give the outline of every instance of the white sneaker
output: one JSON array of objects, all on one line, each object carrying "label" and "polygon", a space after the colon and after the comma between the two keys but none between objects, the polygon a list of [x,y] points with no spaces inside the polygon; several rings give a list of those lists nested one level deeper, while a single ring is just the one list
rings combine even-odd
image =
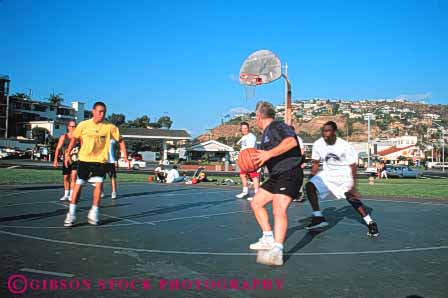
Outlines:
[{"label": "white sneaker", "polygon": [[244,197],[248,196],[248,193],[244,192],[241,193],[235,196],[236,198],[241,199],[246,198]]},{"label": "white sneaker", "polygon": [[63,196],[58,200],[63,201],[67,201],[71,198],[68,196]]},{"label": "white sneaker", "polygon": [[76,215],[72,215],[69,213],[68,212],[64,221],[64,225],[65,227],[69,227],[73,226],[76,220]]},{"label": "white sneaker", "polygon": [[251,196],[247,198],[248,201],[252,201],[253,200],[253,196],[252,198]]},{"label": "white sneaker", "polygon": [[87,220],[88,218],[88,223],[94,225],[98,225],[99,223],[99,216],[98,212],[96,212],[91,209],[88,214]]},{"label": "white sneaker", "polygon": [[116,199],[117,197],[117,193],[116,192],[112,192],[111,195],[111,199]]},{"label": "white sneaker", "polygon": [[266,251],[262,251],[258,252],[257,257],[257,263],[258,263],[271,266],[282,266],[283,264],[283,251],[279,249],[275,248]]},{"label": "white sneaker", "polygon": [[105,194],[104,196],[104,192],[101,192],[100,197],[103,198],[104,198]]},{"label": "white sneaker", "polygon": [[258,242],[250,244],[250,247],[248,247],[252,250],[269,250],[273,248],[274,246],[274,242],[275,242],[273,237],[261,237]]}]

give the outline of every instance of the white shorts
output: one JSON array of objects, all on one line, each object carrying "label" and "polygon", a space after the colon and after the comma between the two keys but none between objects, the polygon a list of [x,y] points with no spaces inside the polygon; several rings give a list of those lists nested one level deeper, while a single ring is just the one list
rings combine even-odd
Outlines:
[{"label": "white shorts", "polygon": [[318,192],[320,199],[325,199],[331,195],[332,195],[338,199],[345,199],[346,197],[345,193],[351,190],[353,186],[354,182],[352,176],[331,176],[327,174],[323,170],[316,175],[310,179],[310,182],[314,184]]}]

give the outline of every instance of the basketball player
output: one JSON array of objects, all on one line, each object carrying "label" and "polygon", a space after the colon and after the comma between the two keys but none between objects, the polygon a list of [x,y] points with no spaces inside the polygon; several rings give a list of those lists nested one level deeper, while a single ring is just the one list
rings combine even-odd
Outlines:
[{"label": "basketball player", "polygon": [[[62,169],[64,189],[64,195],[60,199],[60,201],[67,201],[69,200],[74,187],[76,181],[77,169],[77,162],[79,147],[79,142],[77,142],[72,150],[69,155],[71,162],[66,168],[64,161],[62,164]],[[60,153],[65,156],[65,152],[70,142],[73,137],[73,132],[76,127],[76,121],[70,120],[67,124],[67,133],[63,134],[59,139],[55,152],[53,165],[56,169],[58,166],[58,158]]]},{"label": "basketball player", "polygon": [[70,162],[68,153],[74,147],[76,139],[82,138],[82,145],[79,154],[78,170],[76,183],[72,194],[68,213],[64,222],[64,226],[68,227],[73,226],[76,220],[76,212],[77,202],[80,196],[82,187],[89,179],[96,183],[93,193],[93,203],[87,218],[89,223],[95,225],[99,225],[99,214],[98,210],[100,203],[100,195],[105,174],[105,163],[107,162],[110,145],[110,141],[113,139],[119,143],[122,156],[125,162],[129,163],[124,142],[120,136],[119,129],[114,125],[103,121],[106,113],[106,105],[102,102],[96,102],[93,106],[92,113],[93,117],[80,123],[73,133],[74,138],[72,138],[66,151],[66,155],[65,162],[67,167]]},{"label": "basketball player", "polygon": [[118,161],[116,157],[116,147],[117,143],[113,138],[110,142],[110,146],[109,150],[108,159],[106,165],[106,172],[111,180],[111,184],[112,190],[111,195],[111,199],[116,199],[117,197],[117,189],[116,176],[117,178],[116,169],[116,165]]},{"label": "basketball player", "polygon": [[[338,199],[346,199],[361,216],[364,220],[368,227],[368,236],[375,237],[379,236],[379,231],[377,225],[372,219],[365,209],[356,188],[357,154],[353,147],[346,141],[336,136],[337,126],[335,122],[331,121],[324,124],[322,131],[322,137],[313,144],[312,155],[313,163],[309,182],[305,186],[310,203],[313,210],[313,214],[312,221],[307,228],[310,230],[319,229],[328,225],[319,208],[318,195],[323,199],[330,195],[334,196]],[[320,162],[323,162],[323,170],[318,172]]]},{"label": "basketball player", "polygon": [[[242,199],[249,195],[248,182],[248,175],[252,179],[254,187],[254,193],[257,193],[259,186],[259,177],[260,175],[258,171],[250,172],[246,172],[242,170],[240,172],[240,176],[242,183],[243,189],[240,194],[236,195],[237,198]],[[243,135],[241,139],[236,143],[240,145],[242,150],[249,148],[256,148],[256,139],[255,135],[250,132],[249,125],[247,122],[241,122],[240,127],[241,131]],[[248,197],[249,202],[253,197]]]},{"label": "basketball player", "polygon": [[[269,265],[279,266],[283,265],[283,244],[285,240],[288,223],[287,211],[292,199],[298,196],[298,191],[303,181],[303,172],[300,166],[302,159],[300,148],[295,133],[289,126],[282,122],[274,121],[275,111],[272,105],[267,102],[258,102],[256,110],[256,118],[257,124],[263,131],[260,150],[255,155],[255,162],[259,165],[266,165],[269,171],[270,175],[269,179],[263,184],[255,195],[251,205],[253,211],[257,221],[261,228],[262,232],[262,236],[259,241],[250,245],[250,249],[257,250],[267,250],[265,256],[263,263]],[[272,201],[274,220],[274,234],[269,221],[269,217],[265,206]]]}]

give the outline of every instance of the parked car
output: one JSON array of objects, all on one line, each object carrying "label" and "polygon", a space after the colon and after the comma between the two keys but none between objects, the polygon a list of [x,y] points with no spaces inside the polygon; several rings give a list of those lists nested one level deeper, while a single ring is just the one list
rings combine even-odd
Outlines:
[{"label": "parked car", "polygon": [[137,161],[139,161],[143,160],[143,159],[142,155],[136,152],[132,153],[130,155],[131,158]]},{"label": "parked car", "polygon": [[367,167],[365,171],[365,174],[369,176],[372,176],[377,174],[377,170],[376,167]]},{"label": "parked car", "polygon": [[[130,167],[135,170],[137,170],[141,168],[145,168],[147,166],[146,163],[146,162],[138,160],[132,159],[130,159]],[[127,165],[124,159],[119,159],[118,162],[118,166],[122,168],[127,168]]]},{"label": "parked car", "polygon": [[386,169],[388,177],[393,177],[402,178],[406,177],[417,178],[421,177],[422,173],[419,169],[404,165],[397,165],[399,166],[395,166],[387,167]]}]

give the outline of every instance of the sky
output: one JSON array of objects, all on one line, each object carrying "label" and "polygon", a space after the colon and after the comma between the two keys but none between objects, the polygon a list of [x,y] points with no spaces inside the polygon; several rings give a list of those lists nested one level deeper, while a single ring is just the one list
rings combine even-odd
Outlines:
[{"label": "sky", "polygon": [[246,100],[244,89],[238,82],[239,70],[244,60],[255,50],[267,49],[276,53],[283,63],[287,63],[293,99],[326,98],[338,99],[395,98],[423,99],[430,103],[448,104],[448,1],[439,0],[413,1],[367,1],[361,0],[335,1],[232,1],[158,1],[122,1],[0,0],[0,73],[10,76],[12,93],[32,91],[33,99],[44,100],[52,93],[62,93],[65,105],[74,100],[86,102],[89,106],[98,99],[107,103],[109,113],[124,113],[129,120],[146,114],[153,120],[168,114],[172,119],[174,129],[186,129],[195,136],[219,124],[223,116],[236,111],[253,110],[257,100],[268,100],[275,104],[283,104],[284,82],[280,80],[256,88],[256,97]]}]

